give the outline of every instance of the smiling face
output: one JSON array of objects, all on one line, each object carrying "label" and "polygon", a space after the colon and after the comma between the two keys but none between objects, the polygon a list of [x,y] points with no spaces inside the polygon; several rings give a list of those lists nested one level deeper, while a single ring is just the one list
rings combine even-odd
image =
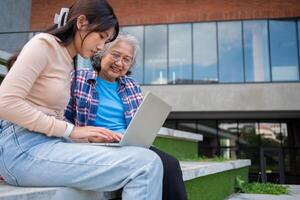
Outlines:
[{"label": "smiling face", "polygon": [[120,40],[113,45],[102,58],[100,63],[101,67],[99,74],[103,79],[108,81],[113,82],[118,78],[122,76],[126,75],[132,64],[133,60],[133,56],[134,50],[132,46],[127,42],[122,40]]}]

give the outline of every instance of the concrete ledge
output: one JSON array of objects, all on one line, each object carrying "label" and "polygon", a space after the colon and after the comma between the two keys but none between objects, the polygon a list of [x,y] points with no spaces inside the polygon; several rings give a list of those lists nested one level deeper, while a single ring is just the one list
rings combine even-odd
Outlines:
[{"label": "concrete ledge", "polygon": [[161,137],[173,138],[182,140],[193,141],[198,142],[203,140],[203,136],[200,134],[193,133],[189,132],[183,131],[162,127],[159,131],[158,136]]},{"label": "concrete ledge", "polygon": [[209,175],[223,172],[231,170],[250,166],[252,161],[248,160],[231,160],[233,161],[217,162],[180,162],[181,168],[182,168],[183,176],[184,181],[186,181],[194,179],[200,177]]},{"label": "concrete ledge", "polygon": [[[83,191],[75,189],[63,187],[17,187],[8,185],[3,182],[0,185],[0,200],[63,200],[67,199],[78,200],[106,200],[110,199],[115,198],[121,195],[121,191],[111,192],[101,192]],[[217,162],[180,162],[181,167],[183,172],[183,177],[184,181],[187,181],[201,177],[226,171],[246,167],[251,165],[250,160],[233,160],[235,161]]]},{"label": "concrete ledge", "polygon": [[83,191],[79,190],[70,188],[62,187],[17,187],[8,185],[3,182],[0,185],[0,200],[64,200],[68,199],[75,200],[106,200],[110,199],[115,198],[121,195],[120,191],[112,192],[103,192]]},{"label": "concrete ledge", "polygon": [[2,50],[0,50],[0,59],[4,60],[8,60],[9,58],[12,54]]},{"label": "concrete ledge", "polygon": [[0,78],[2,75],[2,77],[6,76],[6,75],[8,71],[6,66],[0,64]]}]

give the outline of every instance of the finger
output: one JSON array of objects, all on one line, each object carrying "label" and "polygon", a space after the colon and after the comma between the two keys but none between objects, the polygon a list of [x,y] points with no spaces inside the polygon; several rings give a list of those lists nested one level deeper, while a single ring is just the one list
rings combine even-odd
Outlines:
[{"label": "finger", "polygon": [[91,131],[86,134],[88,134],[87,137],[96,137],[97,139],[97,137],[105,139],[110,140],[113,138],[104,133],[92,131]]},{"label": "finger", "polygon": [[120,141],[118,136],[114,133],[112,136],[113,136],[113,140],[116,141]]},{"label": "finger", "polygon": [[114,134],[116,135],[119,141],[122,139],[123,135],[119,133]]},{"label": "finger", "polygon": [[113,134],[111,130],[110,132],[110,130],[103,127],[99,127],[91,126],[90,128],[92,129],[90,130],[103,132],[110,134]]},{"label": "finger", "polygon": [[101,127],[94,127],[93,131],[94,131],[104,134],[111,139],[115,138],[114,137],[113,134],[114,136],[113,132],[108,129]]},{"label": "finger", "polygon": [[120,138],[116,135],[114,135],[114,140],[116,141],[120,141]]},{"label": "finger", "polygon": [[89,142],[96,143],[103,143],[108,142],[107,139],[98,137],[90,137],[89,140]]},{"label": "finger", "polygon": [[108,136],[113,137],[114,135],[114,134],[111,130],[103,128],[101,128],[101,131],[104,133]]}]

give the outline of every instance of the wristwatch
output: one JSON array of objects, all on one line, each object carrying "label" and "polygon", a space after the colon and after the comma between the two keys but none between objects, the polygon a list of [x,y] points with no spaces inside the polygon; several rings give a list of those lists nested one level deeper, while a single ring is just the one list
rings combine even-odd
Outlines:
[{"label": "wristwatch", "polygon": [[71,134],[74,128],[74,125],[68,122],[66,122],[66,129],[63,135],[64,138],[69,138],[69,137]]}]

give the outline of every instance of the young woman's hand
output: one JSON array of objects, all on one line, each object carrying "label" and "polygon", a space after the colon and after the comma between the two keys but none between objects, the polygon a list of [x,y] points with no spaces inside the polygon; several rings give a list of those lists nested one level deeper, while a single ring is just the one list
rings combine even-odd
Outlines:
[{"label": "young woman's hand", "polygon": [[111,131],[107,129],[100,127],[89,126],[86,126],[82,127],[74,127],[74,128],[70,136],[71,139],[78,140],[86,140],[90,142],[111,142],[117,140],[115,141],[120,141],[120,135],[115,134]]}]

